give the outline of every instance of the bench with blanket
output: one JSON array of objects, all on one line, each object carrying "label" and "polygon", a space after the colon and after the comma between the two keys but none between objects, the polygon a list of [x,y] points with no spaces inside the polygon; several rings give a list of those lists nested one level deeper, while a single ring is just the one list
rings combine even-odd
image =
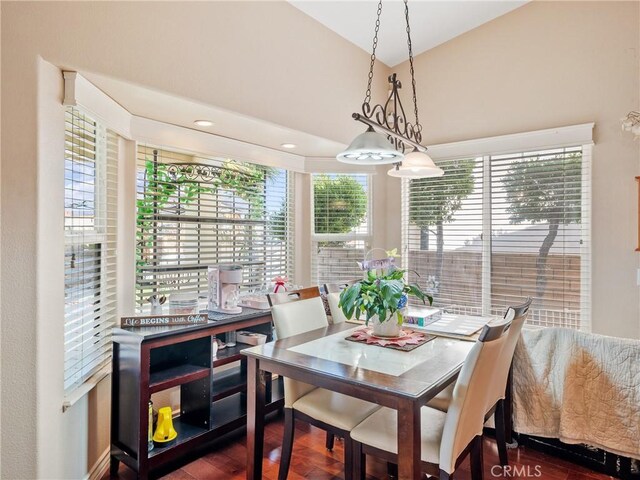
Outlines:
[{"label": "bench with blanket", "polygon": [[616,338],[559,328],[546,328],[525,331],[516,349],[513,367],[514,404],[513,408],[514,430],[523,434],[558,439],[567,444],[588,444],[625,457],[640,459],[640,341]]}]

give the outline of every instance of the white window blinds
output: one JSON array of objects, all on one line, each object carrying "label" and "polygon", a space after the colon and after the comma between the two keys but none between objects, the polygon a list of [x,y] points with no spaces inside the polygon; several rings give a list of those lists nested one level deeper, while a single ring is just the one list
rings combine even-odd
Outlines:
[{"label": "white window blinds", "polygon": [[313,280],[319,284],[346,281],[362,277],[362,273],[357,265],[357,261],[362,261],[366,253],[370,248],[371,234],[370,207],[370,177],[366,174],[312,174],[313,200],[312,269]]},{"label": "white window blinds", "polygon": [[81,385],[108,362],[111,356],[111,329],[116,319],[116,259],[117,158],[118,146],[117,135],[108,131],[77,109],[68,107],[65,114],[65,211],[64,215],[65,235],[65,357],[64,388],[67,393]]},{"label": "white window blinds", "polygon": [[590,328],[590,304],[589,300],[590,268],[589,240],[590,222],[589,213],[590,197],[589,159],[584,158],[580,147],[503,155],[491,155],[465,160],[449,160],[437,162],[446,172],[441,178],[405,181],[403,186],[405,262],[421,276],[416,280],[434,295],[436,304],[457,313],[502,315],[507,306],[519,303],[527,296],[534,297],[533,307],[528,324],[585,329]]},{"label": "white window blinds", "polygon": [[151,294],[169,294],[177,291],[196,292],[203,296],[207,295],[207,266],[220,263],[234,263],[244,266],[244,288],[249,290],[266,288],[276,275],[291,275],[293,268],[293,212],[292,208],[293,188],[291,177],[285,170],[221,159],[206,158],[142,145],[138,152],[137,197],[137,300],[139,306],[146,304]]},{"label": "white window blinds", "polygon": [[472,239],[482,237],[482,159],[462,159],[437,163],[446,173],[441,177],[418,179],[403,183],[406,191],[404,201],[408,208],[404,231],[405,252],[409,257],[409,269],[419,273],[418,283],[427,289],[439,305],[481,305],[481,291],[477,286],[481,285],[482,265],[481,252],[469,251],[468,244]]}]

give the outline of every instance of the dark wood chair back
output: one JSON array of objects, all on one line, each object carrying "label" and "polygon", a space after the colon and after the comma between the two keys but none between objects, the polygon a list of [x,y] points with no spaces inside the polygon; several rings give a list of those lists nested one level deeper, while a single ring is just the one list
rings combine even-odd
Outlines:
[{"label": "dark wood chair back", "polygon": [[320,297],[319,287],[316,286],[288,292],[271,293],[267,295],[270,306],[293,302],[296,301],[309,299],[317,297]]}]

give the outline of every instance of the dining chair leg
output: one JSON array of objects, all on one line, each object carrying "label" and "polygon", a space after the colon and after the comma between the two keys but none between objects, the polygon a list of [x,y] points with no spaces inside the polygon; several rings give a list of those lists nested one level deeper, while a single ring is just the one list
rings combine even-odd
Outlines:
[{"label": "dining chair leg", "polygon": [[347,433],[343,439],[344,443],[344,476],[345,480],[354,480],[354,454],[353,452],[354,442]]},{"label": "dining chair leg", "polygon": [[483,470],[484,466],[483,457],[483,446],[482,435],[477,435],[472,441],[470,456],[471,470],[471,476],[472,480],[483,480]]},{"label": "dining chair leg", "polygon": [[285,421],[284,426],[283,443],[278,476],[278,480],[286,480],[287,478],[291,460],[295,426],[295,422],[292,408],[285,408],[284,411]]},{"label": "dining chair leg", "polygon": [[506,440],[506,432],[505,409],[504,400],[499,400],[497,404],[494,416],[495,424],[495,433],[500,464],[503,466],[508,466],[508,458]]},{"label": "dining chair leg", "polygon": [[440,474],[439,476],[440,480],[453,480],[454,476],[453,477],[453,473],[450,474],[441,469],[440,470]]},{"label": "dining chair leg", "polygon": [[353,459],[353,480],[366,480],[366,456],[363,452],[362,444],[353,440],[349,439],[344,441],[348,441],[352,443],[351,448]]},{"label": "dining chair leg", "polygon": [[326,443],[325,443],[327,451],[332,451],[334,447],[334,445],[335,437],[333,433],[327,432],[326,435]]}]

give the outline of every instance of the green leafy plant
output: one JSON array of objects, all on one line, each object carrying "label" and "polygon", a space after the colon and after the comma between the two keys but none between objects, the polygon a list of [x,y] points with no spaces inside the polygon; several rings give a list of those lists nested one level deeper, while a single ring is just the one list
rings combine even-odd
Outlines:
[{"label": "green leafy plant", "polygon": [[397,314],[398,325],[403,323],[403,317],[399,310],[406,302],[405,296],[411,295],[419,299],[424,303],[428,300],[431,306],[433,300],[431,296],[422,291],[418,284],[405,284],[404,277],[406,271],[392,268],[386,272],[382,271],[379,275],[374,271],[368,271],[366,278],[348,287],[341,292],[339,305],[346,317],[360,319],[361,315],[365,313],[365,321],[366,325],[376,315],[381,323]]}]

